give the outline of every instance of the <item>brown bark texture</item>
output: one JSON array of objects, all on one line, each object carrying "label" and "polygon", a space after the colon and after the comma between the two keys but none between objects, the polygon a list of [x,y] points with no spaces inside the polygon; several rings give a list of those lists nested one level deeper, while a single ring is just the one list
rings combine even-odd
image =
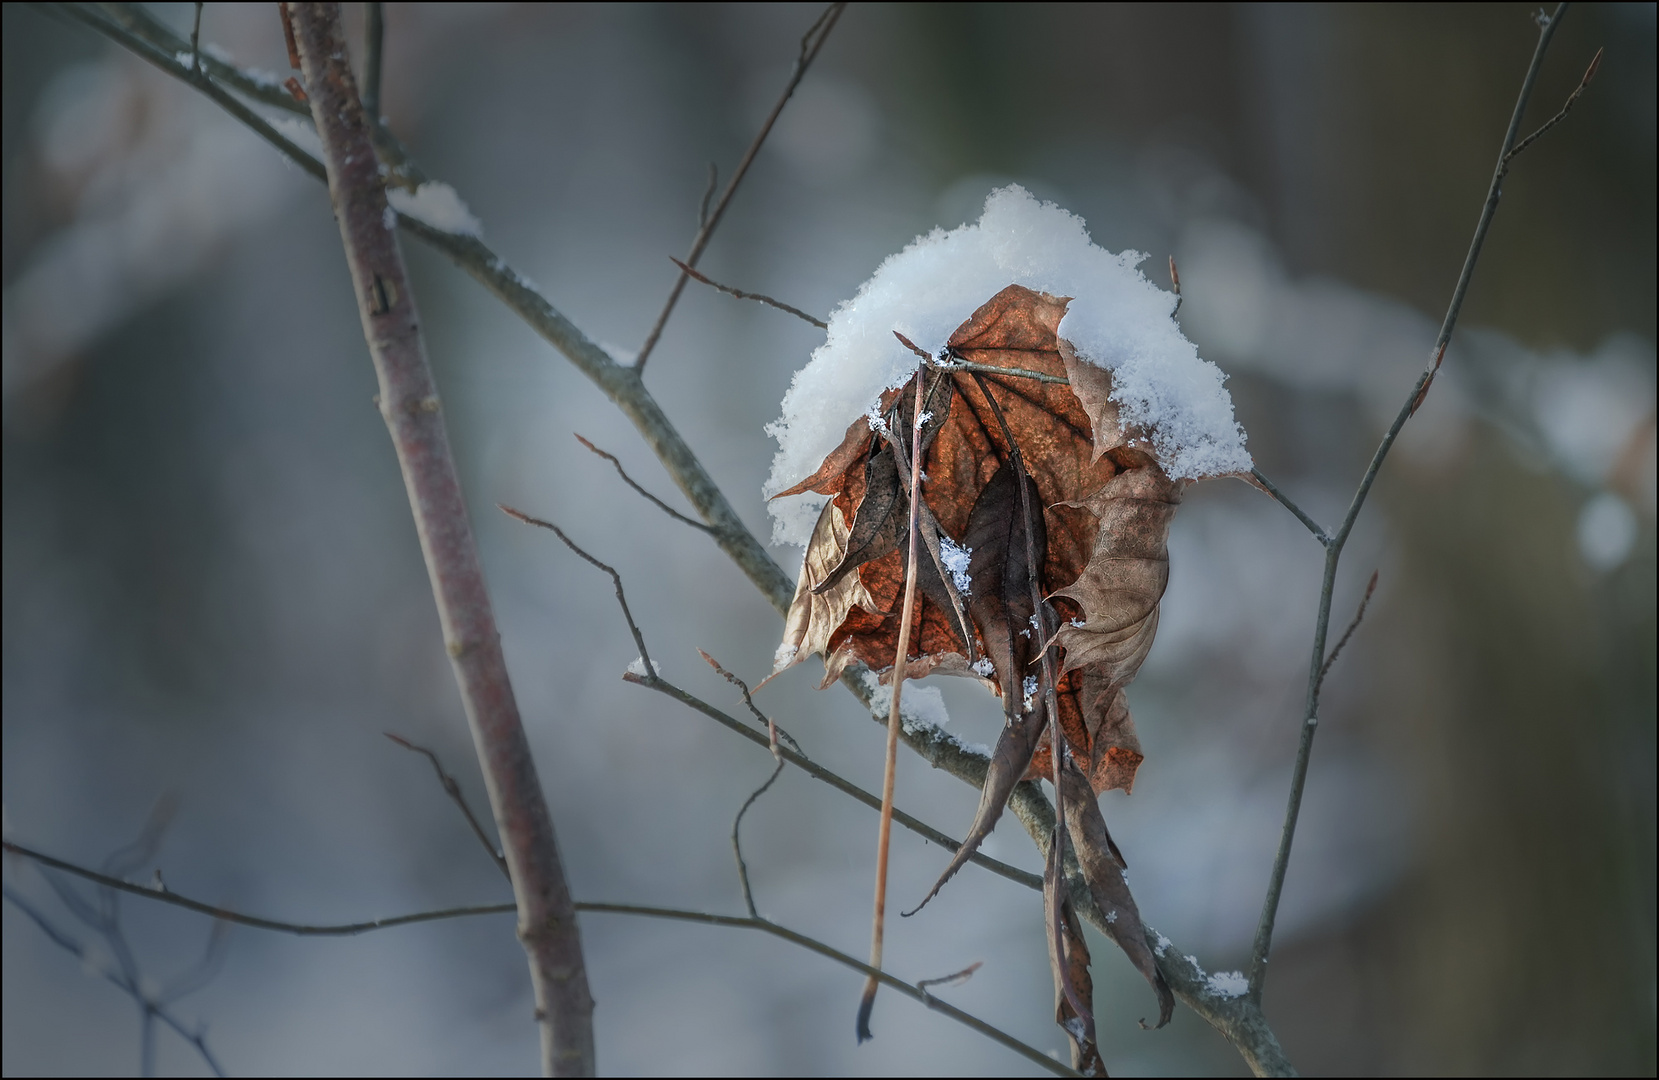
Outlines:
[{"label": "brown bark texture", "polygon": [[518,933],[528,956],[546,1076],[592,1076],[595,1066],[591,1000],[573,902],[564,876],[551,819],[515,701],[400,246],[368,124],[350,66],[338,3],[287,4],[312,112],[323,147],[330,193],[379,385],[379,407],[391,435],[406,486],[441,623],[512,880],[519,917]]}]

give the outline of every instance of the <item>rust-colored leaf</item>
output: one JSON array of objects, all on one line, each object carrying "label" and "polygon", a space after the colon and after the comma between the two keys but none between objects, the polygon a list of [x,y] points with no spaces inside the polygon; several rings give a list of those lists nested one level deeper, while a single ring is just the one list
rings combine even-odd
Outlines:
[{"label": "rust-colored leaf", "polygon": [[[826,683],[855,658],[882,674],[894,667],[907,566],[908,470],[892,444],[909,445],[914,378],[922,378],[928,419],[917,467],[924,476],[920,497],[942,544],[967,551],[961,617],[931,555],[920,560],[906,663],[911,678],[934,672],[975,674],[1003,699],[1005,719],[969,833],[929,898],[963,865],[993,828],[1021,778],[1053,779],[1054,758],[1040,685],[1044,650],[1052,650],[1058,728],[1067,745],[1062,772],[1063,829],[1054,846],[1060,859],[1067,834],[1117,943],[1155,987],[1164,1023],[1174,1002],[1145,944],[1141,923],[1096,798],[1111,787],[1129,791],[1143,757],[1124,692],[1150,650],[1168,577],[1167,537],[1185,483],[1170,480],[1154,459],[1146,433],[1122,427],[1109,372],[1079,359],[1057,331],[1070,300],[1011,285],[976,310],[905,386],[885,392],[872,418],[859,418],[820,469],[784,494],[813,491],[830,497],[808,549],[780,654],[780,668],[814,652],[825,655]],[[1060,1021],[1073,1036],[1081,1068],[1101,1068],[1092,1027],[1087,951],[1062,886],[1049,881],[1048,899]],[[1033,611],[1033,581],[1045,611]]]}]

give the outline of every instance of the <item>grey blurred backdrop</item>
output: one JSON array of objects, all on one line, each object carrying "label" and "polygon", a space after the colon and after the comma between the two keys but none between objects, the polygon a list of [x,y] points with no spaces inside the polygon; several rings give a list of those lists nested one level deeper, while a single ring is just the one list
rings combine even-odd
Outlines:
[{"label": "grey blurred backdrop", "polygon": [[[9,837],[94,865],[134,838],[160,799],[177,806],[159,851],[133,874],[255,913],[321,923],[505,898],[507,891],[422,762],[380,737],[388,729],[433,746],[484,805],[324,190],[192,91],[39,9],[4,6],[4,802]],[[1576,112],[1516,166],[1440,383],[1397,447],[1349,549],[1335,609],[1346,620],[1373,568],[1379,596],[1331,679],[1265,1004],[1291,1057],[1306,1073],[1652,1073],[1655,1067],[1655,6],[1579,6],[1558,33],[1529,120],[1548,117],[1604,45],[1602,72]],[[850,8],[747,180],[703,264],[711,275],[824,314],[916,233],[973,219],[990,188],[1013,179],[1085,217],[1097,243],[1180,260],[1188,332],[1226,372],[1257,463],[1317,516],[1334,521],[1425,357],[1462,259],[1535,32],[1529,7],[932,6]],[[679,498],[630,426],[575,370],[438,255],[407,244],[519,696],[577,897],[740,912],[727,831],[770,759],[702,717],[619,678],[635,652],[604,577],[493,503],[551,517],[620,571],[664,673],[712,701],[735,704],[695,647],[755,681],[768,670],[780,620],[705,537],[660,515],[571,437],[580,431],[671,502]],[[623,355],[639,347],[691,238],[710,160],[728,174],[781,86],[814,6],[388,6],[385,113],[428,171],[458,188],[496,248],[585,330]],[[1159,641],[1131,695],[1148,755],[1135,794],[1103,800],[1148,920],[1215,971],[1244,962],[1284,804],[1321,563],[1319,548],[1281,508],[1234,481],[1192,490],[1171,535],[1173,572]],[[536,1062],[528,978],[507,917],[321,941],[234,930],[218,978],[177,1005],[233,1073],[526,1073]],[[873,1044],[853,1045],[858,975],[777,941],[735,930],[584,916],[602,1071],[620,1074],[1025,1074],[1030,1064],[894,994],[880,999]],[[770,535],[760,490],[774,447],[761,429],[820,336],[804,322],[692,286],[653,359],[647,382],[754,530]],[[922,915],[889,927],[889,967],[912,980],[985,963],[949,1000],[1059,1052],[1037,895],[971,867]],[[747,851],[762,912],[856,954],[866,941],[876,815],[788,772],[748,820]],[[5,904],[2,1068],[8,1074],[132,1073],[139,1063],[137,1008]],[[1120,953],[1095,938],[1101,1046],[1116,1073],[1243,1073],[1232,1049],[1187,1011],[1160,1033],[1135,1026],[1155,1005]],[[814,661],[759,696],[811,754],[869,787],[879,785],[882,733],[843,691],[814,692]],[[128,941],[157,985],[198,962],[210,929],[198,916],[134,900],[122,904]],[[207,5],[203,35],[242,63],[287,73],[275,5]],[[907,755],[898,774],[900,805],[959,835],[977,795]],[[945,856],[898,832],[894,902],[919,897]],[[82,938],[89,936],[32,867],[7,861],[7,886]],[[1000,710],[970,688],[944,686],[955,729],[989,739]],[[1005,824],[989,851],[1036,870],[1031,844]],[[163,1033],[159,1069],[202,1072],[186,1044]],[[190,4],[155,10],[188,31]]]}]

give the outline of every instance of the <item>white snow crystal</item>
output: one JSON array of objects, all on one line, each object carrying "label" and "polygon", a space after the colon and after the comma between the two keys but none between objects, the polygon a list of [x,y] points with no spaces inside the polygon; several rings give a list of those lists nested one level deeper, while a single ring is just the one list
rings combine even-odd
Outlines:
[{"label": "white snow crystal", "polygon": [[[644,677],[646,673],[644,661],[642,657],[637,657],[628,664],[625,670],[626,674],[638,677]],[[652,668],[655,674],[660,675],[661,671],[660,663],[652,660]]]},{"label": "white snow crystal", "polygon": [[1105,919],[1108,924],[1116,923],[1119,914],[1114,910],[1113,910],[1106,913]]},{"label": "white snow crystal", "polygon": [[456,235],[477,237],[482,235],[482,225],[451,186],[437,181],[428,181],[420,185],[413,193],[394,187],[387,189],[388,201],[399,214],[416,219],[436,229]]},{"label": "white snow crystal", "polygon": [[775,651],[774,658],[774,673],[783,671],[793,663],[798,651],[798,646],[787,641],[779,645]]},{"label": "white snow crystal", "polygon": [[[951,576],[958,593],[966,598],[971,592],[971,579],[968,570],[973,549],[959,546],[941,532],[939,536],[941,560]],[[990,674],[986,671],[980,674]]]},{"label": "white snow crystal", "polygon": [[982,656],[976,660],[972,666],[972,670],[981,676],[987,678],[991,677],[994,672],[994,665],[988,657]]},{"label": "white snow crystal", "polygon": [[[873,411],[883,391],[904,384],[920,361],[892,335],[897,330],[930,354],[937,354],[951,333],[982,304],[1011,283],[1074,299],[1058,329],[1083,358],[1114,372],[1113,396],[1124,422],[1149,432],[1158,461],[1173,478],[1197,478],[1247,470],[1252,465],[1220,370],[1200,357],[1171,317],[1176,297],[1154,286],[1136,268],[1147,256],[1133,251],[1115,255],[1093,244],[1082,220],[1014,185],[991,192],[980,221],[948,231],[937,229],[885,260],[858,292],[832,312],[825,342],[793,379],[779,418],[765,429],[780,443],[765,490],[771,495],[810,475],[840,442],[854,418]],[[825,499],[811,494],[770,503],[776,540],[805,546]]]},{"label": "white snow crystal", "polygon": [[1023,709],[1029,711],[1033,706],[1033,698],[1039,688],[1039,683],[1036,677],[1028,675],[1024,678],[1022,689],[1023,695]]},{"label": "white snow crystal", "polygon": [[1174,943],[1168,938],[1160,932],[1157,937],[1157,943],[1154,951],[1156,956],[1160,958],[1164,956],[1169,947]]},{"label": "white snow crystal", "polygon": [[1206,982],[1207,989],[1214,995],[1224,998],[1238,998],[1249,991],[1248,981],[1241,972],[1237,971],[1211,973]]},{"label": "white snow crystal", "polygon": [[[901,722],[906,731],[913,732],[922,728],[940,728],[951,721],[941,693],[936,687],[922,686],[907,680],[900,699]],[[870,692],[870,709],[873,715],[886,720],[891,709],[892,685],[882,685],[874,672],[866,670],[863,674],[864,683]]]}]

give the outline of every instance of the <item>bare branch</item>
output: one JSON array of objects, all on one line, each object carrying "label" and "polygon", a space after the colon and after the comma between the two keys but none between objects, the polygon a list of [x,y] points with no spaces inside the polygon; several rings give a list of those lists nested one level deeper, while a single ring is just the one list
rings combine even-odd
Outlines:
[{"label": "bare branch", "polygon": [[625,483],[672,518],[690,526],[709,533],[713,532],[710,526],[687,516],[677,511],[633,480],[626,472],[618,458],[606,451],[598,447],[581,435],[573,433],[578,441],[593,453],[610,462]]},{"label": "bare branch", "polygon": [[794,738],[780,728],[772,717],[763,714],[753,702],[750,689],[745,681],[726,669],[707,652],[699,648],[698,653],[716,672],[739,689],[747,708],[758,720],[767,726],[770,739],[770,748],[775,758],[779,756],[780,737],[788,741],[795,750],[800,751],[800,745]]},{"label": "bare branch", "polygon": [[[1514,155],[1522,119],[1550,43],[1569,4],[1562,3],[1551,16],[1540,18],[1540,31],[1534,54],[1521,85],[1475,231],[1427,367],[1418,379],[1372,457],[1341,524],[1329,537],[1314,636],[1303,718],[1284,823],[1252,949],[1248,997],[1260,1003],[1272,937],[1305,786],[1313,739],[1318,725],[1318,691],[1328,663],[1326,648],[1337,568],[1344,547],[1380,469],[1405,423],[1423,403],[1448,347],[1486,237],[1501,197],[1502,184]],[[1569,108],[1595,71],[1594,62],[1567,104]],[[1552,119],[1537,135],[1555,124]]]},{"label": "bare branch", "polygon": [[1569,96],[1563,106],[1552,118],[1531,134],[1519,142],[1502,160],[1505,168],[1517,157],[1526,150],[1543,135],[1566,117],[1595,76],[1605,50],[1599,47],[1579,84]]},{"label": "bare branch", "polygon": [[1320,686],[1336,660],[1363,619],[1368,605],[1378,583],[1378,572],[1374,571],[1370,578],[1366,589],[1355,615],[1349,625],[1327,657],[1319,673],[1315,688],[1316,697]]},{"label": "bare branch", "polygon": [[517,707],[416,312],[413,291],[388,210],[384,180],[347,54],[339,4],[300,3],[288,5],[314,122],[323,147],[331,195],[367,341],[380,386],[380,406],[403,472],[448,651],[480,760],[519,909],[519,935],[529,962],[541,1036],[543,1072],[550,1075],[592,1075],[595,1071],[592,1009],[578,927],[549,812]]},{"label": "bare branch", "polygon": [[498,503],[498,509],[518,520],[554,532],[568,548],[584,560],[605,572],[612,578],[617,599],[639,651],[638,655],[646,672],[654,672],[655,667],[650,658],[643,636],[633,618],[627,604],[621,578],[615,569],[592,556],[573,541],[555,524],[531,516],[507,506]]},{"label": "bare branch", "polygon": [[[517,909],[513,903],[442,910],[362,923],[316,926],[260,918],[222,909],[170,892],[135,884],[70,863],[9,841],[3,841],[4,851],[117,890],[258,929],[304,936],[348,936],[376,929],[452,918],[511,913]],[[867,975],[871,970],[856,959],[817,940],[755,915],[743,917],[650,906],[578,901],[574,907],[581,912],[632,915],[762,931],[841,963]],[[886,974],[879,974],[880,981],[986,1036],[1061,1076],[1077,1075],[1030,1046],[988,1024],[929,995],[922,986],[910,984]],[[4,894],[20,906],[56,943],[74,952],[75,943],[42,918],[8,887]],[[196,1037],[177,1023],[172,1024],[182,1037],[194,1041]],[[209,1057],[208,1062],[220,1076],[224,1074]],[[936,985],[943,980],[930,980],[927,985]]]},{"label": "bare branch", "polygon": [[1294,515],[1321,543],[1328,546],[1331,542],[1330,536],[1323,528],[1292,501],[1257,468],[1253,467],[1250,475],[1259,486]]},{"label": "bare branch", "polygon": [[123,972],[100,965],[89,965],[90,958],[84,945],[69,934],[56,926],[28,900],[8,886],[0,887],[0,893],[36,925],[48,939],[86,966],[95,966],[99,974],[134,1000],[141,1010],[145,1032],[141,1054],[141,1075],[153,1075],[153,1039],[150,1033],[151,1020],[160,1020],[194,1048],[215,1075],[223,1077],[225,1072],[207,1044],[204,1032],[199,1029],[191,1030],[163,1004],[146,999],[141,988]]},{"label": "bare branch", "polygon": [[819,329],[827,329],[827,323],[794,307],[763,294],[747,292],[715,281],[680,260],[671,257],[671,261],[687,275],[699,282],[710,286],[722,292],[737,298],[757,301],[798,317]]},{"label": "bare branch", "polygon": [[433,766],[443,790],[461,811],[474,834],[503,875],[510,881],[511,875],[507,862],[483,828],[466,801],[455,778],[446,771],[435,752],[391,732],[382,732],[387,738],[403,748],[425,756]]},{"label": "bare branch", "polygon": [[[688,266],[696,266],[733,196],[756,157],[782,111],[824,44],[846,6],[843,1],[829,5],[801,39],[800,50],[790,78],[712,211],[706,214],[685,261]],[[683,272],[676,281],[633,366],[637,374],[641,372],[658,342],[684,288],[688,275]]]},{"label": "bare branch", "polygon": [[731,842],[738,872],[743,899],[750,916],[758,918],[758,912],[754,903],[747,865],[742,852],[740,837],[741,822],[748,810],[766,791],[770,789],[781,774],[787,762],[778,754],[774,769],[763,783],[747,797],[734,818],[731,834]]},{"label": "bare branch", "polygon": [[1168,269],[1176,302],[1171,312],[1172,320],[1177,317],[1183,301],[1180,280],[1176,263],[1174,256],[1172,254],[1168,256]]}]

